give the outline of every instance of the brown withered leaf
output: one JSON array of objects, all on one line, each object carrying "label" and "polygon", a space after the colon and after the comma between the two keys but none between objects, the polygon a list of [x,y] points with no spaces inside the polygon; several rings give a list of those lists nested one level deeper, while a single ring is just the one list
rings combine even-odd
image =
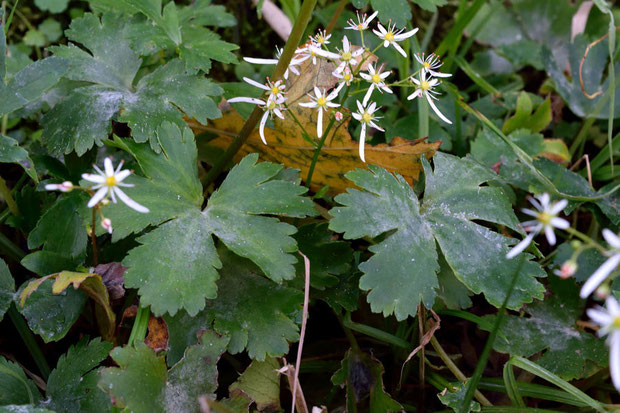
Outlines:
[{"label": "brown withered leaf", "polygon": [[124,273],[127,269],[127,267],[123,267],[120,262],[110,262],[112,263],[100,264],[94,268],[94,273],[101,275],[102,280],[108,291],[111,300],[117,300],[123,297],[125,293],[124,284]]},{"label": "brown withered leaf", "polygon": [[[291,78],[287,87],[287,102],[289,109],[284,120],[274,119],[275,129],[265,128],[265,134],[268,145],[263,145],[257,128],[253,131],[248,140],[235,157],[236,163],[248,153],[259,152],[261,160],[282,163],[289,167],[300,169],[302,178],[306,178],[314,153],[315,147],[304,139],[298,125],[292,115],[299,121],[309,136],[317,142],[316,130],[317,110],[299,106],[296,102],[310,100],[305,96],[316,84],[319,88],[328,90],[336,85],[337,79],[331,75],[335,65],[320,59],[316,66],[308,60],[300,68],[300,75]],[[359,158],[359,143],[351,137],[347,129],[351,117],[348,109],[340,109],[344,116],[341,122],[336,121],[327,138],[318,159],[312,181],[311,190],[316,191],[328,185],[332,194],[343,192],[351,183],[343,177],[346,172],[366,166]],[[421,170],[420,158],[423,154],[429,159],[438,149],[441,142],[427,143],[425,138],[411,141],[396,137],[389,144],[365,145],[365,156],[368,163],[382,167],[392,172],[398,172],[411,184],[417,179]],[[244,120],[226,101],[219,106],[224,116],[210,122],[208,131],[220,131],[218,137],[206,143],[197,142],[202,147],[210,146],[226,149],[241,129]],[[376,61],[376,56],[369,54],[361,69]],[[203,130],[199,124],[189,121],[196,134]],[[324,118],[323,128],[326,130],[331,114]]]},{"label": "brown withered leaf", "polygon": [[160,351],[168,350],[168,344],[169,336],[167,324],[165,322],[162,318],[151,315],[148,324],[148,333],[145,339],[145,344],[152,349],[156,353]]}]

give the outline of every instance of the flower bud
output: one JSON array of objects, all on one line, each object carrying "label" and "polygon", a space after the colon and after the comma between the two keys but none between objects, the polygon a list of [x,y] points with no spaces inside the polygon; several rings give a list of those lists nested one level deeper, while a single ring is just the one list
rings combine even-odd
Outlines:
[{"label": "flower bud", "polygon": [[577,240],[572,240],[570,243],[570,245],[573,250],[577,250],[577,249],[581,248],[582,244],[581,241]]},{"label": "flower bud", "polygon": [[110,234],[112,234],[113,231],[112,224],[111,220],[108,218],[104,218],[101,222],[101,226]]},{"label": "flower bud", "polygon": [[52,191],[57,190],[58,190],[62,192],[70,192],[73,188],[73,183],[69,181],[65,181],[60,184],[46,184],[44,189]]},{"label": "flower bud", "polygon": [[564,262],[560,268],[559,270],[555,270],[554,273],[561,278],[564,279],[574,276],[578,268],[577,264],[575,261],[569,260],[565,262]]},{"label": "flower bud", "polygon": [[597,298],[603,300],[609,297],[611,290],[608,284],[604,283],[605,284],[601,284],[595,291],[595,294]]},{"label": "flower bud", "polygon": [[343,115],[340,111],[336,112],[334,116],[337,121],[341,121],[343,119]]}]

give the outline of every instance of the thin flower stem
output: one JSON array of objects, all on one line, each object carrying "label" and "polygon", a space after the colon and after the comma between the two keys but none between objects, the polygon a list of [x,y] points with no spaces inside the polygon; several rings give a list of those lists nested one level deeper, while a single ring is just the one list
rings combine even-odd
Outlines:
[{"label": "thin flower stem", "polygon": [[[281,57],[272,74],[271,78],[274,82],[278,80],[282,77],[288,66],[308,24],[312,16],[317,0],[304,0],[297,18],[282,53]],[[205,177],[202,183],[206,187],[213,183],[225,167],[239,150],[243,146],[258,123],[262,115],[262,109],[256,106],[252,113],[243,126],[239,134]]]},{"label": "thin flower stem", "polygon": [[13,302],[7,312],[10,318],[38,368],[44,380],[46,381],[51,371],[49,366],[31,331],[21,315],[16,308]]},{"label": "thin flower stem", "polygon": [[608,250],[588,236],[575,229],[571,227],[569,227],[565,229],[565,231],[574,236],[578,238],[587,244],[592,246],[596,248],[603,253],[607,251]]},{"label": "thin flower stem", "polygon": [[340,0],[338,7],[335,12],[328,24],[325,30],[327,34],[330,34],[333,30],[337,23],[339,18],[344,10],[348,1],[349,0]]},{"label": "thin flower stem", "polygon": [[292,117],[296,124],[300,127],[302,132],[302,136],[306,141],[310,142],[313,146],[317,146],[316,142],[311,138],[309,134],[293,112],[290,108],[286,102],[284,102],[284,105],[288,112]]},{"label": "thin flower stem", "polygon": [[[430,343],[438,354],[446,366],[454,375],[459,381],[464,382],[467,378],[450,358],[438,341],[433,335],[430,340]],[[479,391],[477,389],[474,393],[474,395],[479,402],[484,406],[492,406],[491,402]]]},{"label": "thin flower stem", "polygon": [[19,217],[20,213],[18,207],[12,195],[11,191],[6,184],[6,181],[0,177],[0,195],[5,201],[12,214]]}]

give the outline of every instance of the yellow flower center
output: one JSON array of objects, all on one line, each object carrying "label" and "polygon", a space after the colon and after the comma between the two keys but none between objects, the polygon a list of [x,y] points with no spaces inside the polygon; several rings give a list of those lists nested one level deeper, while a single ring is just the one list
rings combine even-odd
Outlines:
[{"label": "yellow flower center", "polygon": [[615,317],[612,323],[613,327],[616,328],[620,328],[620,316],[616,316],[618,317]]},{"label": "yellow flower center", "polygon": [[422,81],[420,85],[420,87],[423,91],[427,91],[431,89],[431,87],[428,81]]},{"label": "yellow flower center", "polygon": [[320,97],[317,101],[317,104],[320,106],[324,106],[326,103],[327,102],[325,98],[324,97]]},{"label": "yellow flower center", "polygon": [[371,79],[374,83],[378,83],[381,82],[381,76],[380,78],[379,74],[374,74]]},{"label": "yellow flower center", "polygon": [[325,40],[324,37],[319,35],[317,38],[317,42],[320,44],[323,44]]},{"label": "yellow flower center", "polygon": [[272,94],[276,95],[280,93],[280,91],[278,87],[274,86],[271,90]]},{"label": "yellow flower center", "polygon": [[363,115],[362,113],[362,120],[364,123],[368,123],[371,122],[372,119],[372,115],[370,113],[366,112],[365,111]]},{"label": "yellow flower center", "polygon": [[364,26],[363,28],[363,24],[358,24],[358,28],[360,31],[363,30]]},{"label": "yellow flower center", "polygon": [[352,75],[348,73],[346,73],[343,78],[345,82],[349,82],[352,78]]},{"label": "yellow flower center", "polygon": [[430,67],[430,63],[428,62],[424,62],[424,67],[427,69],[431,68]]},{"label": "yellow flower center", "polygon": [[352,53],[350,52],[343,52],[341,56],[342,60],[347,61],[351,60],[352,57]]},{"label": "yellow flower center", "polygon": [[118,185],[115,177],[113,176],[111,176],[106,178],[106,185],[110,187]]},{"label": "yellow flower center", "polygon": [[384,39],[390,42],[394,41],[394,37],[395,37],[393,33],[391,32],[387,32],[384,37]]},{"label": "yellow flower center", "polygon": [[537,220],[540,222],[546,225],[548,225],[553,217],[551,214],[544,212],[539,214],[538,213]]},{"label": "yellow flower center", "polygon": [[272,110],[274,109],[276,105],[274,101],[270,100],[267,105],[268,110]]}]

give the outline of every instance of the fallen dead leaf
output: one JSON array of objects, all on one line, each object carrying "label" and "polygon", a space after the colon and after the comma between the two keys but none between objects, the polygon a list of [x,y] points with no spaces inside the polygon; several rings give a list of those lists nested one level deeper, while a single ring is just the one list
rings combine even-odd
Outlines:
[{"label": "fallen dead leaf", "polygon": [[[318,142],[316,131],[317,110],[299,106],[296,102],[309,100],[305,96],[316,84],[319,88],[328,90],[336,85],[336,80],[331,74],[335,66],[331,63],[321,60],[315,67],[308,61],[300,67],[300,75],[292,77],[287,88],[287,103],[289,107],[284,120],[274,119],[275,129],[265,128],[265,135],[268,145],[262,143],[257,128],[252,132],[247,142],[236,154],[235,161],[239,160],[249,153],[259,152],[261,160],[282,163],[288,167],[300,169],[302,178],[306,178],[316,148],[304,138],[295,117],[299,122],[312,140]],[[332,194],[342,192],[352,185],[343,175],[356,168],[362,168],[366,166],[359,158],[359,141],[353,140],[347,129],[351,117],[348,109],[340,109],[344,116],[341,121],[336,121],[327,138],[318,158],[312,181],[311,190],[316,191],[328,185]],[[382,167],[392,172],[398,172],[411,184],[417,179],[422,168],[420,161],[422,155],[430,158],[438,149],[441,142],[427,143],[425,138],[411,141],[396,137],[388,144],[366,145],[365,156],[368,163]],[[244,121],[237,111],[224,101],[220,106],[223,116],[210,122],[206,130],[217,133],[218,137],[206,143],[198,143],[204,148],[209,146],[226,149],[243,127]],[[197,135],[204,130],[197,122],[189,121],[190,126]],[[362,68],[376,60],[375,55],[369,55]],[[324,118],[324,130],[326,129],[331,115]]]}]

